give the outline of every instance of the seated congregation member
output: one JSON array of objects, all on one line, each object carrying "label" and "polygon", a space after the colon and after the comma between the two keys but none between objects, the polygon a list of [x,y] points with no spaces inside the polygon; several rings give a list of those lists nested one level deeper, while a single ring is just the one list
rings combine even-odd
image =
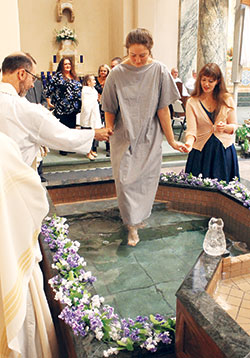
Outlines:
[{"label": "seated congregation member", "polygon": [[[78,79],[71,59],[66,57],[61,59],[59,63],[55,74],[47,84],[45,90],[45,94],[48,99],[48,103],[50,108],[54,108],[53,114],[65,125],[70,128],[76,128],[76,115],[80,112],[81,108],[81,94],[82,86]],[[67,155],[67,152],[64,151],[60,151],[60,154]]]},{"label": "seated congregation member", "polygon": [[185,86],[189,94],[191,95],[195,87],[196,77],[197,79],[197,74],[195,70],[192,70],[192,76],[186,81]]},{"label": "seated congregation member", "polygon": [[40,147],[43,145],[49,148],[69,151],[73,150],[81,154],[89,153],[94,138],[97,140],[108,140],[109,136],[112,132],[105,128],[93,130],[80,130],[68,128],[61,123],[52,115],[50,111],[43,106],[31,103],[24,97],[29,89],[34,87],[34,83],[36,79],[36,63],[34,59],[23,53],[16,53],[6,57],[3,62],[2,67],[2,80],[0,84],[0,131],[13,138],[20,148],[23,159],[27,164],[36,168],[36,157]]},{"label": "seated congregation member", "polygon": [[218,65],[214,63],[207,63],[200,71],[191,98],[187,101],[186,110],[187,127],[186,136],[186,146],[190,152],[187,161],[185,171],[197,177],[200,173],[205,178],[216,178],[219,180],[231,181],[235,176],[239,178],[239,171],[236,150],[234,144],[234,134],[237,127],[235,104],[232,97],[227,91],[222,73]]},{"label": "seated congregation member", "polygon": [[38,244],[38,235],[40,231],[42,221],[48,211],[48,204],[45,191],[41,185],[39,177],[34,170],[24,163],[18,146],[13,139],[0,132],[0,188],[1,192],[0,209],[1,213],[0,218],[1,231],[0,240],[0,283],[0,358],[58,358],[57,342],[54,327],[43,287],[43,276],[39,264],[42,258]]},{"label": "seated congregation member", "polygon": [[[80,124],[82,128],[89,129],[101,128],[102,126],[99,108],[98,101],[98,94],[95,88],[96,81],[94,75],[91,74],[84,76],[83,80],[82,97],[82,104],[80,118]],[[87,158],[94,161],[97,156],[97,152],[98,142],[94,138],[92,145],[92,147],[89,153],[87,153]]]},{"label": "seated congregation member", "polygon": [[[185,107],[188,96],[189,96],[187,91],[183,83],[179,77],[178,76],[179,73],[177,67],[176,69],[175,67],[171,69],[171,74],[176,85],[179,93],[180,99]],[[174,114],[173,105],[171,104],[169,105],[170,115],[173,120]]]},{"label": "seated congregation member", "polygon": [[179,73],[177,68],[172,68],[171,73],[172,76],[176,84],[177,83],[181,83],[183,84],[182,88],[182,92],[179,94],[184,97],[188,97],[189,95],[185,86],[179,77],[178,78]]}]

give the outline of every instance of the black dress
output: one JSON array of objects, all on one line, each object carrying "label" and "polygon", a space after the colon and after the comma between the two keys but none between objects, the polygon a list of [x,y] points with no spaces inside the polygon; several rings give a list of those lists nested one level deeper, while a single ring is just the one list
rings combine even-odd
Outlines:
[{"label": "black dress", "polygon": [[[101,95],[102,95],[103,90],[103,86],[99,83],[98,78],[99,77],[95,77],[96,83],[95,88],[100,96]],[[101,119],[102,124],[105,126],[105,114],[103,110],[102,111],[102,106],[100,102],[99,103],[99,107]],[[110,145],[109,141],[107,141],[105,142],[106,146],[106,152],[109,153],[110,151]]]},{"label": "black dress", "polygon": [[[187,173],[192,173],[195,177],[201,173],[203,178],[209,178],[214,179],[223,180],[227,182],[231,181],[235,177],[239,177],[239,171],[237,155],[235,147],[233,144],[225,149],[221,141],[220,141],[213,133],[201,151],[196,149],[192,149],[188,156],[185,171]],[[203,108],[212,122],[214,123],[215,112],[210,112],[201,104]]]}]

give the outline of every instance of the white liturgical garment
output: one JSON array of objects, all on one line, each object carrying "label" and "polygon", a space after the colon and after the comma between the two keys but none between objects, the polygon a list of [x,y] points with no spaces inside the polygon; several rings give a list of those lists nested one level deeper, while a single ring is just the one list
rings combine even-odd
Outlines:
[{"label": "white liturgical garment", "polygon": [[31,103],[24,97],[20,97],[13,86],[11,84],[0,82],[0,131],[4,133],[16,141],[20,149],[24,161],[31,166],[39,150],[39,147],[43,145],[53,149],[68,151],[72,151],[84,154],[90,151],[94,135],[94,130],[86,130],[70,129],[59,122],[57,118],[49,111],[41,105],[37,104]]},{"label": "white liturgical garment", "polygon": [[1,229],[0,242],[0,358],[57,358],[57,343],[53,324],[43,287],[43,277],[38,262],[42,259],[38,243],[38,236],[43,218],[48,213],[48,204],[45,191],[41,185],[39,177],[35,171],[23,162],[20,151],[16,143],[9,137],[0,132],[0,225]]}]

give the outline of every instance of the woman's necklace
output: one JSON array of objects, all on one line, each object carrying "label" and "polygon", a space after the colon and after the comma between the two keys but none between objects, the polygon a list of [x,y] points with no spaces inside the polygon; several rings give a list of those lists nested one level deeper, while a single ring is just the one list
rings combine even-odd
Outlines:
[{"label": "woman's necklace", "polygon": [[211,98],[205,98],[201,99],[201,101],[206,109],[210,112],[213,112],[215,110],[216,106],[216,102],[213,98],[209,99]]},{"label": "woman's necklace", "polygon": [[105,83],[106,78],[98,77],[98,80],[101,86],[103,87]]}]

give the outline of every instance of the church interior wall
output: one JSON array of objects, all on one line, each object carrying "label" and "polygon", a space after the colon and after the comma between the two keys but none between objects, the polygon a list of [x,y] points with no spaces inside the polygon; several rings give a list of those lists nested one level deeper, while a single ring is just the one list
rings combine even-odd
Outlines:
[{"label": "church interior wall", "polygon": [[[20,39],[19,24],[18,15],[17,0],[8,0],[8,4],[2,4],[2,13],[0,25],[1,40],[0,53],[0,64],[6,55],[7,54],[20,50]],[[6,11],[4,10],[6,6]]]},{"label": "church interior wall", "polygon": [[[52,70],[52,59],[61,46],[55,42],[55,30],[59,30],[67,23],[70,28],[74,29],[78,37],[79,44],[76,48],[79,55],[83,55],[85,62],[82,67],[84,73],[96,73],[100,64],[106,63],[110,64],[110,59],[115,56],[122,56],[126,54],[124,46],[126,34],[133,28],[138,26],[147,28],[152,32],[155,43],[153,50],[154,57],[165,63],[169,67],[174,67],[177,63],[178,23],[178,12],[179,2],[170,0],[73,0],[73,4],[75,15],[75,19],[73,23],[68,22],[69,17],[66,10],[63,14],[62,22],[57,22],[57,0],[46,1],[42,0],[10,0],[13,1],[18,1],[21,49],[32,54],[36,59],[38,63],[36,72]],[[5,54],[11,52],[4,50]]]}]

